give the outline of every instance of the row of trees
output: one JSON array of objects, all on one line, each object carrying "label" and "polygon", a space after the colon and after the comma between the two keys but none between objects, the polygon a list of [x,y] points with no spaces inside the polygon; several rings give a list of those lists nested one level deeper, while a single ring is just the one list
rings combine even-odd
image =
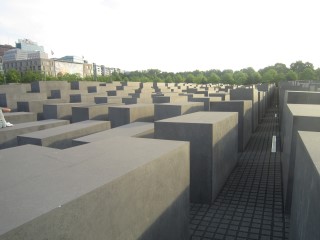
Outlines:
[{"label": "row of trees", "polygon": [[216,69],[205,71],[180,72],[176,73],[168,72],[162,72],[157,69],[151,69],[144,71],[135,71],[124,74],[115,72],[109,76],[97,76],[95,79],[93,76],[82,78],[76,74],[59,74],[56,76],[46,76],[42,73],[38,72],[28,71],[22,74],[14,69],[8,70],[5,75],[0,73],[0,82],[13,83],[21,82],[26,83],[38,80],[58,80],[77,81],[81,80],[106,82],[117,81],[128,81],[151,82],[181,83],[181,82],[202,84],[213,83],[213,84],[218,83],[243,85],[259,83],[276,83],[280,81],[305,80],[316,80],[320,81],[320,68],[315,69],[312,63],[306,62],[298,61],[291,64],[289,68],[284,64],[278,62],[275,65],[266,67],[257,71],[250,67],[238,71],[234,71],[229,69],[221,71]]}]

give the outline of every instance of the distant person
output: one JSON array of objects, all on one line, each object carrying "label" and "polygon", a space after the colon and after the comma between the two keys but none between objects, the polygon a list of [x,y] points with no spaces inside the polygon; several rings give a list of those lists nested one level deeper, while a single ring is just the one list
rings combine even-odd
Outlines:
[{"label": "distant person", "polygon": [[6,121],[4,117],[3,112],[11,112],[11,109],[9,108],[4,108],[0,107],[0,128],[10,127],[14,125],[12,124],[11,123]]}]

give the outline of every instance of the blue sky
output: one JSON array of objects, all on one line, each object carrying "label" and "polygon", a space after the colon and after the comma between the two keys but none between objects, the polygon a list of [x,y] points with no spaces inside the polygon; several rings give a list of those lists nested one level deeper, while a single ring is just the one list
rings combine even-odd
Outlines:
[{"label": "blue sky", "polygon": [[300,60],[312,62],[316,67],[320,67],[320,44],[318,4],[316,0],[306,0],[302,1],[292,0],[219,0],[198,0],[194,1],[186,0],[77,0],[0,0],[0,44],[8,43],[14,45],[18,38],[28,38],[44,46],[46,52],[54,52],[53,57],[61,57],[65,55],[84,56],[87,61],[128,70],[138,70],[156,68],[165,71],[185,71],[219,69],[230,69],[237,70],[251,66],[257,70],[264,67],[280,62],[287,64]]}]

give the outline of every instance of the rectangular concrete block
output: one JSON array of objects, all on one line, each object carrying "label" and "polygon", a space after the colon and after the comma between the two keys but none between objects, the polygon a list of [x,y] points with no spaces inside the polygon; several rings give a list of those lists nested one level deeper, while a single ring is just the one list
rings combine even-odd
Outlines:
[{"label": "rectangular concrete block", "polygon": [[153,122],[154,120],[154,105],[152,104],[131,104],[133,105],[129,105],[113,106],[109,107],[109,119],[111,123],[112,128],[139,121],[140,122]]},{"label": "rectangular concrete block", "polygon": [[124,125],[104,131],[103,131],[85,136],[80,138],[74,139],[72,141],[73,146],[75,146],[102,140],[108,138],[113,138],[117,136],[126,137],[152,138],[154,137],[154,123],[142,122],[135,122],[128,124]]},{"label": "rectangular concrete block", "polygon": [[188,99],[189,102],[203,102],[204,104],[204,110],[206,111],[210,111],[210,102],[213,101],[222,101],[221,98],[222,97],[197,97],[193,96]]},{"label": "rectangular concrete block", "polygon": [[155,104],[155,116],[154,114],[155,121],[173,117],[191,113],[200,111],[204,111],[204,103],[200,102],[186,102],[182,103],[171,103]]},{"label": "rectangular concrete block", "polygon": [[122,104],[122,97],[117,97],[109,96],[99,97],[95,96],[94,98],[94,102],[97,104],[106,103],[115,103]]},{"label": "rectangular concrete block", "polygon": [[6,120],[7,121],[13,124],[23,123],[28,122],[32,122],[37,121],[37,114],[32,112],[11,112],[9,113],[3,113]]},{"label": "rectangular concrete block", "polygon": [[43,107],[43,111],[44,119],[59,119],[72,121],[72,107],[77,106],[82,106],[86,104],[82,103],[58,103],[52,104],[44,104]]},{"label": "rectangular concrete block", "polygon": [[230,100],[232,101],[228,101],[210,102],[210,111],[219,112],[237,112],[238,114],[238,151],[242,152],[243,151],[244,151],[249,141],[252,134],[252,102],[249,100]]},{"label": "rectangular concrete block", "polygon": [[[74,239],[81,240],[92,239],[103,240],[108,239],[119,240],[126,239],[157,240],[164,239],[181,240],[188,239],[189,209],[189,144],[185,142],[132,138],[114,138],[88,144],[54,153],[50,152],[45,156],[39,153],[38,158],[23,159],[28,166],[37,165],[38,161],[43,167],[44,171],[39,167],[23,169],[17,169],[16,161],[12,162],[8,158],[0,160],[0,175],[11,176],[5,183],[0,183],[0,240],[15,239],[35,240],[50,239]],[[23,172],[24,178],[19,177],[18,172]],[[126,145],[126,151],[122,150]]]},{"label": "rectangular concrete block", "polygon": [[259,114],[259,108],[258,93],[257,89],[251,88],[240,88],[236,89],[230,90],[230,100],[251,100],[252,102],[252,114],[253,132],[254,132],[258,126]]},{"label": "rectangular concrete block", "polygon": [[172,140],[189,141],[191,146],[190,153],[190,194],[191,202],[204,203],[210,203],[214,201],[229,175],[237,163],[238,131],[238,113],[220,112],[198,112],[162,120],[155,122],[155,138]]},{"label": "rectangular concrete block", "polygon": [[285,123],[283,126],[282,145],[283,151],[281,155],[282,165],[283,186],[284,198],[285,212],[290,213],[292,198],[292,193],[293,183],[295,168],[295,154],[297,137],[298,131],[313,131],[320,132],[320,105],[296,104],[287,104],[284,109],[284,114],[282,119]]},{"label": "rectangular concrete block", "polygon": [[50,120],[45,120],[33,122],[28,122],[24,123],[16,124],[12,127],[0,128],[0,149],[17,146],[18,144],[17,140],[17,136],[23,134],[37,131],[50,128],[59,126],[69,124],[69,121],[65,120],[61,120],[49,119]]},{"label": "rectangular concrete block", "polygon": [[90,105],[78,106],[73,106],[72,109],[72,123],[88,120],[94,120],[107,121],[108,117],[109,107],[112,106],[119,105],[117,104],[94,104]]},{"label": "rectangular concrete block", "polygon": [[290,230],[289,239],[293,240],[310,239],[320,239],[320,230],[319,226],[320,218],[320,210],[319,206],[320,196],[320,152],[319,148],[320,144],[320,132],[298,132],[296,150],[296,164],[294,172],[294,180],[291,211],[290,222]]},{"label": "rectangular concrete block", "polygon": [[80,122],[52,128],[38,131],[20,135],[17,136],[18,145],[31,144],[42,146],[45,146],[54,148],[63,149],[70,147],[72,147],[72,139],[77,138],[109,129],[112,127],[109,121],[86,120]]},{"label": "rectangular concrete block", "polygon": [[45,104],[51,104],[67,102],[61,99],[48,99],[46,100],[38,100],[22,101],[18,101],[17,104],[17,109],[20,113],[21,111],[28,112],[32,112],[37,114],[37,120],[43,120],[44,118],[43,111],[44,113],[43,106]]}]

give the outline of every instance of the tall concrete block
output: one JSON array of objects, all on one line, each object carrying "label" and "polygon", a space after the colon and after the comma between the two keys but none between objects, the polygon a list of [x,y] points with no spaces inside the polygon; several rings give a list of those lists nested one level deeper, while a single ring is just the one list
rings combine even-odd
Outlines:
[{"label": "tall concrete block", "polygon": [[190,153],[190,197],[192,202],[203,203],[210,203],[214,200],[224,184],[229,175],[237,163],[238,131],[238,113],[220,112],[198,112],[162,120],[155,122],[155,138],[172,140],[189,141],[191,146]]},{"label": "tall concrete block", "polygon": [[[0,158],[0,178],[7,175],[7,181],[0,183],[0,240],[15,239],[35,240],[46,239],[75,239],[79,240],[92,239],[102,240],[107,239],[119,240],[126,239],[156,240],[164,239],[181,240],[188,239],[189,207],[189,144],[185,142],[132,138],[114,138],[79,146],[71,150],[65,150],[58,152],[39,153],[36,157],[23,159],[23,165],[32,166],[25,169],[17,167],[16,161],[6,158]],[[20,152],[18,148],[9,155],[15,159],[14,155]],[[122,150],[126,145],[126,151]]]},{"label": "tall concrete block", "polygon": [[294,172],[294,180],[291,211],[290,222],[290,230],[289,239],[293,240],[312,239],[320,239],[320,230],[319,226],[320,220],[320,210],[319,206],[320,196],[320,178],[319,174],[320,158],[320,152],[319,148],[320,144],[320,133],[316,132],[298,132],[298,135],[296,151],[296,164]]},{"label": "tall concrete block", "polygon": [[320,132],[320,105],[294,104],[287,104],[284,109],[283,121],[286,123],[283,128],[282,145],[283,151],[281,155],[282,165],[283,186],[284,198],[285,209],[286,213],[290,213],[292,198],[292,192],[296,158],[295,159],[295,154],[297,138],[298,131],[313,131]]},{"label": "tall concrete block", "polygon": [[210,110],[216,112],[237,112],[238,114],[238,151],[244,151],[246,146],[248,143],[252,134],[252,102],[249,100],[232,100],[232,101],[210,102]]},{"label": "tall concrete block", "polygon": [[283,112],[286,105],[289,104],[320,104],[320,92],[299,91],[286,90],[283,91],[284,96],[282,98],[282,105],[279,110],[280,114],[280,119],[279,119],[281,124],[280,126],[281,132],[282,130],[283,120],[282,118],[284,114]]},{"label": "tall concrete block", "polygon": [[258,126],[258,120],[259,108],[258,93],[257,89],[251,88],[240,88],[236,89],[230,90],[230,100],[251,100],[252,102],[252,114],[253,132],[255,131]]},{"label": "tall concrete block", "polygon": [[127,124],[138,121],[143,122],[153,122],[154,120],[154,105],[152,104],[131,104],[133,105],[129,105],[113,106],[109,107],[109,119],[111,123],[112,128]]},{"label": "tall concrete block", "polygon": [[266,110],[267,106],[267,98],[265,92],[261,91],[259,91],[258,94],[258,121],[261,122]]},{"label": "tall concrete block", "polygon": [[155,104],[155,113],[154,117],[155,121],[173,117],[191,113],[200,111],[204,111],[204,103],[198,102],[187,102],[183,103],[173,103]]}]

